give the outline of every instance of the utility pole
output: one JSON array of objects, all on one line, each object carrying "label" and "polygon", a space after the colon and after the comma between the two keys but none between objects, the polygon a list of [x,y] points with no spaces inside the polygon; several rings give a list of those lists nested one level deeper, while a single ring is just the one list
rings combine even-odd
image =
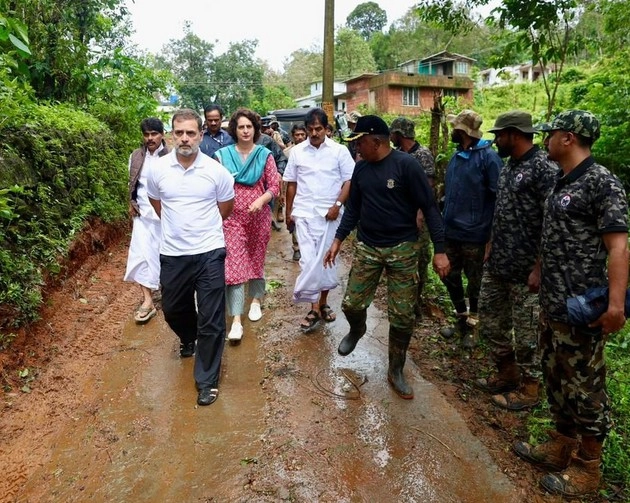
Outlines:
[{"label": "utility pole", "polygon": [[328,117],[330,124],[334,126],[334,33],[334,0],[325,0],[324,40],[323,61],[323,72],[322,107]]}]

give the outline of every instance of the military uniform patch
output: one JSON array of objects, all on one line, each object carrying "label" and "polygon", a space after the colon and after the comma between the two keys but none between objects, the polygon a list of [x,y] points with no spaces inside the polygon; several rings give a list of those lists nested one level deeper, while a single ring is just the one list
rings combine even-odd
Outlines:
[{"label": "military uniform patch", "polygon": [[393,189],[395,186],[395,180],[391,179],[388,179],[387,182],[387,188],[389,189]]}]

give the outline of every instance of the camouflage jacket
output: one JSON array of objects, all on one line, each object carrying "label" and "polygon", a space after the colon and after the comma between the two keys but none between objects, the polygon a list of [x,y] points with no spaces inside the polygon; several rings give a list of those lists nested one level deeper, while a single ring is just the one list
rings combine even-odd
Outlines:
[{"label": "camouflage jacket", "polygon": [[584,294],[588,288],[608,285],[606,265],[607,253],[601,234],[615,232],[628,232],[628,206],[625,191],[619,179],[589,157],[564,177],[561,171],[555,185],[545,204],[541,246],[542,272],[540,298],[542,309],[550,319],[567,323],[566,298],[575,295]]},{"label": "camouflage jacket", "polygon": [[428,177],[431,178],[435,178],[435,163],[434,158],[431,152],[428,148],[421,146],[417,141],[413,148],[407,153],[417,159]]},{"label": "camouflage jacket", "polygon": [[495,276],[519,283],[525,283],[539,255],[539,250],[545,198],[555,183],[558,166],[548,159],[547,154],[538,147],[533,147],[518,160],[510,159],[500,172],[497,184],[497,196],[492,228],[491,251],[486,267]]}]

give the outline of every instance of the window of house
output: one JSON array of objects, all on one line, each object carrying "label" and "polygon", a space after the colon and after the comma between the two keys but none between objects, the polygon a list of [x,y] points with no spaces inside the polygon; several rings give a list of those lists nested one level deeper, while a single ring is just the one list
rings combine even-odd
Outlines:
[{"label": "window of house", "polygon": [[455,70],[457,74],[463,75],[467,75],[469,70],[468,69],[468,62],[464,61],[457,61],[455,64]]},{"label": "window of house", "polygon": [[459,95],[458,91],[454,89],[443,89],[443,96],[457,98]]},{"label": "window of house", "polygon": [[419,106],[419,88],[406,87],[401,90],[403,91],[402,96],[402,102],[403,106]]}]

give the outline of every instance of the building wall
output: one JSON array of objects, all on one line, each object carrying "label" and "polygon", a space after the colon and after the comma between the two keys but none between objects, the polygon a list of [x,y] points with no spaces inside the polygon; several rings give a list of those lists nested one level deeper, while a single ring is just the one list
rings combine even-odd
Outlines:
[{"label": "building wall", "polygon": [[[417,115],[432,108],[434,93],[443,88],[439,86],[431,87],[419,87],[419,99],[418,106],[403,105],[403,87],[415,87],[416,82],[412,82],[395,85],[389,82],[373,78],[367,78],[348,83],[347,88],[348,97],[345,110],[352,111],[361,106],[367,106],[371,108],[375,108],[378,113],[387,113],[401,115]],[[453,88],[451,78],[447,81],[452,85],[445,88],[458,92],[460,97],[465,101],[472,102],[473,97],[472,82],[469,88]],[[428,78],[429,84],[436,83],[433,78]],[[370,85],[374,86],[370,91]]]}]

